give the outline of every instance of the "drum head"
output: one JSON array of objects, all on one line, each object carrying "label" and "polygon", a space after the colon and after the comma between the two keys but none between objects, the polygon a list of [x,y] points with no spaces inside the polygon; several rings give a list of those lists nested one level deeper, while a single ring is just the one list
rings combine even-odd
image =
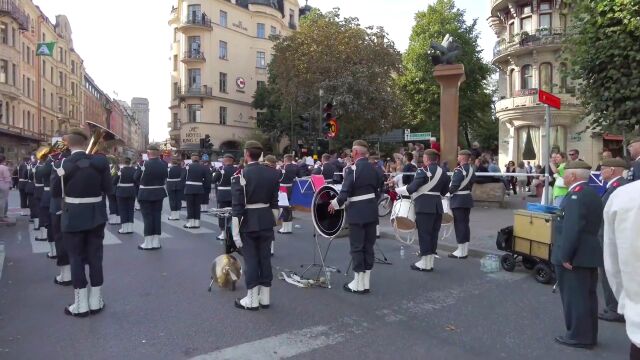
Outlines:
[{"label": "drum head", "polygon": [[321,236],[329,238],[337,236],[344,226],[345,214],[344,209],[338,209],[332,214],[329,213],[328,208],[332,200],[333,200],[338,196],[339,192],[338,187],[329,185],[324,185],[314,195],[312,206],[312,214],[314,225],[317,231]]}]

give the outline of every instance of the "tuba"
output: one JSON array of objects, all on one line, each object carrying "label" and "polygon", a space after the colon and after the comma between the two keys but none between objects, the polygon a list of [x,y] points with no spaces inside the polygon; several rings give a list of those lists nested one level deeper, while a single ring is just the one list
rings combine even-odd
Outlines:
[{"label": "tuba", "polygon": [[107,143],[112,143],[120,141],[117,135],[102,126],[90,121],[86,121],[86,124],[89,129],[91,135],[90,136],[89,143],[86,152],[88,154],[95,154],[101,146],[103,149]]},{"label": "tuba", "polygon": [[63,140],[58,140],[53,144],[39,147],[35,153],[36,158],[41,161],[45,160],[49,157],[55,158],[57,154],[58,155],[66,151],[68,148],[66,144]]}]

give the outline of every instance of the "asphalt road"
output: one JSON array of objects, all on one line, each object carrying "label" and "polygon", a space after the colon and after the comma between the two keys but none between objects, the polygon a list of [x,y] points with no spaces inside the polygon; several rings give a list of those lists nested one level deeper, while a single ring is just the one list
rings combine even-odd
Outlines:
[{"label": "asphalt road", "polygon": [[[551,287],[536,283],[528,271],[481,273],[478,258],[451,261],[442,250],[434,273],[420,273],[408,270],[414,260],[413,248],[406,246],[404,259],[400,255],[400,244],[387,233],[379,240],[380,248],[393,265],[377,264],[372,274],[372,293],[368,295],[349,294],[340,289],[347,278],[342,274],[332,274],[333,288],[298,288],[279,280],[274,280],[271,309],[254,312],[237,310],[233,305],[234,299],[245,295],[243,282],[236,292],[216,288],[209,294],[210,263],[224,248],[214,238],[217,234],[216,218],[206,217],[200,232],[181,229],[183,222],[163,222],[163,250],[146,253],[135,249],[142,239],[141,234],[119,235],[116,226],[108,226],[104,256],[106,309],[99,315],[78,319],[63,315],[63,307],[73,301],[72,288],[53,285],[53,278],[57,271],[54,262],[46,258],[41,243],[31,242],[27,218],[18,218],[17,226],[0,228],[0,240],[6,246],[0,281],[0,359],[246,359],[393,359],[625,359],[629,344],[623,325],[600,322],[599,345],[592,351],[571,349],[555,344],[552,338],[564,332],[559,294],[551,294]],[[314,243],[308,215],[299,213],[295,223],[301,226],[294,235],[277,235],[274,268],[299,271],[300,265],[313,260]],[[349,260],[347,239],[334,240],[327,262],[345,271]]]}]

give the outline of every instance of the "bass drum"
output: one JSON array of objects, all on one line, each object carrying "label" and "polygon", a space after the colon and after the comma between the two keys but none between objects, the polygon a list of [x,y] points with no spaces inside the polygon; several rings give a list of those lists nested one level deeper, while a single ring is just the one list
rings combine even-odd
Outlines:
[{"label": "bass drum", "polygon": [[338,195],[342,185],[324,185],[317,190],[313,198],[311,207],[312,217],[315,229],[322,236],[328,238],[333,238],[346,235],[349,226],[346,223],[346,209],[338,209],[332,214],[329,213],[328,208],[332,200],[334,200]]}]

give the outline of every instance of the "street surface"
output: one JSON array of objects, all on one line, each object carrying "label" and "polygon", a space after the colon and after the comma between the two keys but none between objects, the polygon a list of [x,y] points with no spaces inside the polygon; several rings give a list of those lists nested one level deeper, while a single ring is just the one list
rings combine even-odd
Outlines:
[{"label": "street surface", "polygon": [[[624,359],[628,354],[629,343],[622,324],[600,323],[599,345],[592,351],[565,348],[555,343],[552,338],[563,333],[563,319],[559,294],[551,294],[552,286],[537,284],[531,274],[520,267],[514,272],[483,273],[478,257],[456,260],[446,258],[447,251],[442,246],[434,273],[421,273],[409,270],[417,247],[405,247],[405,256],[401,258],[400,243],[394,239],[386,218],[379,247],[394,265],[376,264],[372,276],[372,291],[368,296],[345,293],[341,287],[346,278],[343,274],[331,274],[332,288],[299,288],[274,278],[271,309],[254,312],[238,310],[233,305],[234,298],[246,295],[243,279],[235,292],[216,288],[207,293],[211,262],[224,248],[215,238],[218,233],[216,217],[204,216],[201,230],[182,229],[183,221],[170,223],[163,214],[163,250],[144,252],[135,248],[143,241],[141,215],[136,211],[135,235],[119,235],[116,226],[107,225],[104,253],[104,291],[106,309],[100,314],[82,320],[63,315],[63,307],[72,302],[73,289],[54,285],[55,262],[46,258],[47,244],[35,242],[26,217],[18,217],[16,226],[0,228],[0,359],[329,359]],[[284,269],[300,271],[300,264],[313,262],[314,246],[310,214],[296,212],[294,223],[300,225],[293,235],[276,235],[276,254],[273,258],[274,274]],[[495,252],[495,234],[499,228],[512,223],[511,209],[479,209],[472,210],[472,247]],[[337,238],[333,244],[326,262],[345,271],[349,261],[347,238]],[[12,191],[10,209],[17,205],[17,193]],[[447,242],[454,244],[453,235]]]}]

